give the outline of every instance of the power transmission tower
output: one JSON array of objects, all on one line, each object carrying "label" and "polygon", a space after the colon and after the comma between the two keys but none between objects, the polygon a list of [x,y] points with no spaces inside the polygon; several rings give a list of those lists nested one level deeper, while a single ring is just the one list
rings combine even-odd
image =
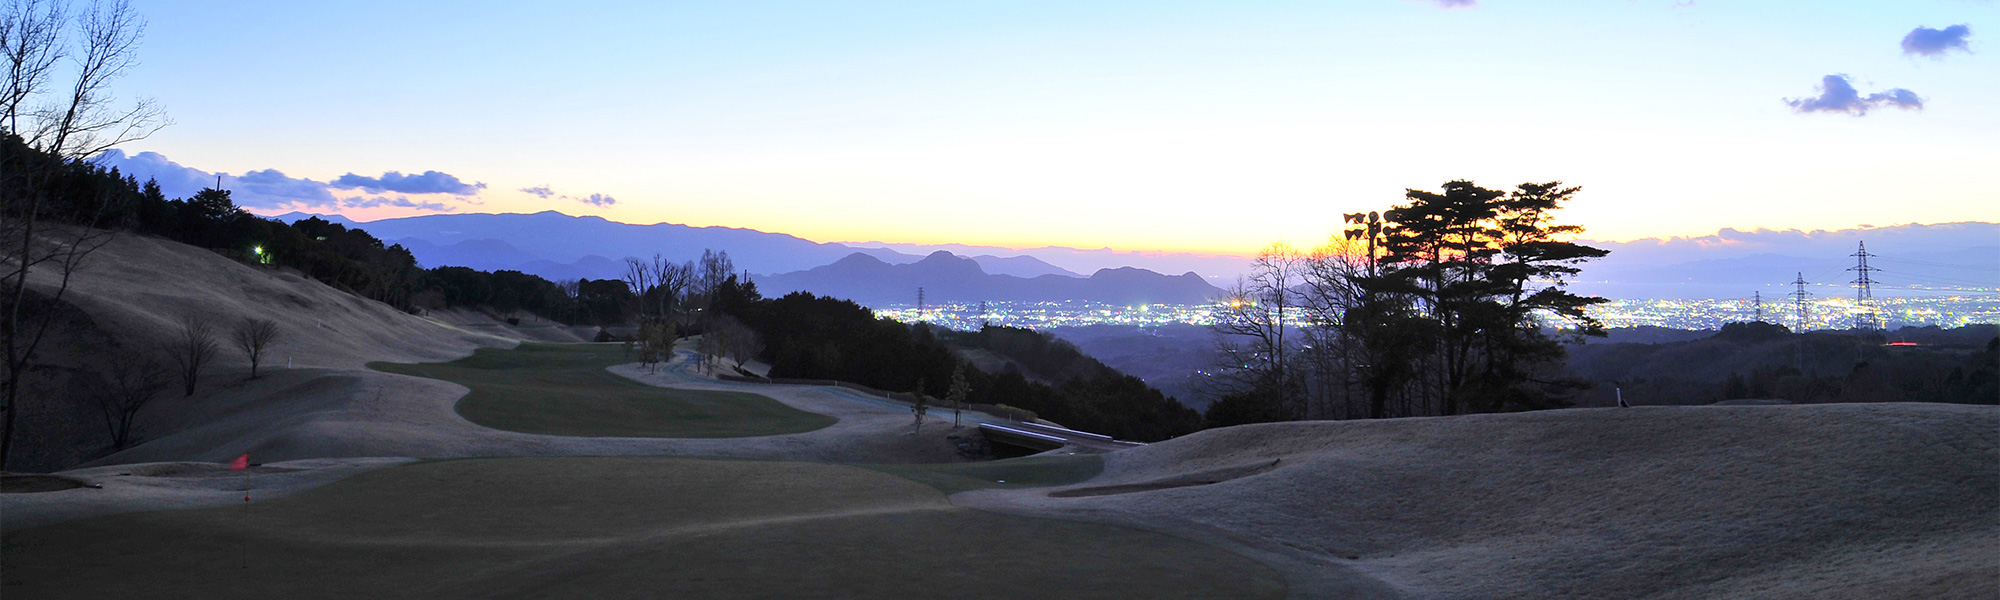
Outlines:
[{"label": "power transmission tower", "polygon": [[1881,270],[1869,266],[1868,261],[1870,254],[1866,251],[1865,242],[1859,242],[1859,249],[1853,256],[1858,258],[1857,266],[1846,270],[1858,272],[1857,279],[1853,282],[1856,286],[1856,297],[1857,311],[1854,316],[1854,329],[1864,331],[1880,330],[1883,326],[1872,302],[1871,272]]},{"label": "power transmission tower", "polygon": [[1796,328],[1797,332],[1803,332],[1807,326],[1809,315],[1807,301],[1811,294],[1806,289],[1807,282],[1803,279],[1801,271],[1794,282],[1797,290],[1789,295],[1795,300],[1796,308]]},{"label": "power transmission tower", "polygon": [[1808,321],[1808,310],[1806,301],[1810,294],[1806,289],[1807,282],[1803,278],[1802,272],[1799,272],[1795,281],[1796,290],[1792,295],[1796,303],[1797,317],[1795,334],[1798,340],[1797,351],[1797,367],[1800,374],[1804,375],[1805,338],[1804,334]]}]

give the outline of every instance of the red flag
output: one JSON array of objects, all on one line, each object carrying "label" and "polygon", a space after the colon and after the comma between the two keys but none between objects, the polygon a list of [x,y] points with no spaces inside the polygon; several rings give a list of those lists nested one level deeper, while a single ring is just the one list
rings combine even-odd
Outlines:
[{"label": "red flag", "polygon": [[248,454],[246,453],[236,458],[229,464],[232,471],[238,471],[247,469],[249,467]]}]

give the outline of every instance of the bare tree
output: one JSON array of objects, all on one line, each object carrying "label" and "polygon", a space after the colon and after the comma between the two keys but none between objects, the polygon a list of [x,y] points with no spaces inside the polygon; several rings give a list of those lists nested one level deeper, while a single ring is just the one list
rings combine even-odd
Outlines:
[{"label": "bare tree", "polygon": [[1256,404],[1253,420],[1297,418],[1303,414],[1302,384],[1293,353],[1300,340],[1293,334],[1300,316],[1301,295],[1295,287],[1302,283],[1305,261],[1299,252],[1284,244],[1274,244],[1261,252],[1253,262],[1251,274],[1228,292],[1215,309],[1212,329],[1219,334],[1217,378],[1208,380],[1221,389],[1213,391],[1237,397]]},{"label": "bare tree", "polygon": [[624,260],[626,269],[622,278],[631,289],[632,294],[639,299],[639,312],[642,319],[646,316],[643,298],[653,284],[652,272],[647,263],[637,258],[628,257]]},{"label": "bare tree", "polygon": [[[0,266],[6,270],[0,278],[0,332],[5,348],[4,418],[0,418],[0,469],[6,465],[17,421],[24,379],[56,310],[27,311],[30,271],[46,268],[57,272],[52,290],[38,291],[50,305],[59,305],[75,271],[84,264],[84,258],[110,240],[110,232],[92,228],[105,214],[110,195],[101,193],[94,202],[55,204],[53,182],[61,172],[119,144],[145,138],[170,123],[156,105],[142,98],[127,108],[115,108],[109,85],[136,64],[135,50],[146,25],[125,0],[99,1],[72,15],[64,3],[35,0],[9,0],[0,11],[0,59],[6,72],[0,80],[0,129],[32,150],[26,153],[7,153],[0,166]],[[67,225],[48,226],[43,219],[62,221]],[[73,80],[57,82],[58,74],[72,75]],[[66,61],[72,69],[58,69]]]},{"label": "bare tree", "polygon": [[656,253],[651,267],[653,280],[659,288],[656,300],[659,315],[665,316],[678,309],[686,296],[694,269],[693,262],[673,263],[666,260],[662,254]]},{"label": "bare tree", "polygon": [[718,356],[726,357],[741,365],[755,359],[764,349],[758,333],[731,315],[717,314],[709,316],[704,327],[703,347],[705,352],[711,352]]},{"label": "bare tree", "polygon": [[137,414],[169,384],[169,377],[164,367],[150,358],[126,356],[113,359],[102,372],[97,373],[95,379],[101,383],[92,392],[103,415],[115,449],[122,449],[130,444]]},{"label": "bare tree", "polygon": [[701,366],[706,372],[713,374],[719,358],[724,355],[729,344],[732,332],[722,329],[711,327],[704,330],[697,342],[697,351]]},{"label": "bare tree", "polygon": [[277,341],[281,335],[277,323],[269,320],[248,318],[239,324],[233,334],[232,340],[238,348],[244,351],[251,363],[251,379],[257,378],[261,358],[267,348]]},{"label": "bare tree", "polygon": [[708,308],[714,292],[734,271],[734,264],[726,251],[705,250],[698,265],[691,265],[691,287],[689,292],[690,302],[696,309]]},{"label": "bare tree", "polygon": [[184,387],[184,396],[193,396],[200,372],[219,350],[220,345],[216,339],[213,325],[206,318],[190,313],[179,321],[176,336],[168,354],[176,366]]}]

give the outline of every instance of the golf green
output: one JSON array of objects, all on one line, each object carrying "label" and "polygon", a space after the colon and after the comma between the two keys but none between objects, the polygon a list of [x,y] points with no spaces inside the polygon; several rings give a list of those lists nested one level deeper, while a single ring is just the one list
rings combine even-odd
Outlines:
[{"label": "golf green", "polygon": [[367,366],[380,371],[438,379],[466,386],[471,391],[455,405],[458,413],[471,422],[496,429],[541,434],[600,437],[657,437],[702,438],[765,436],[812,431],[835,423],[835,418],[794,409],[763,395],[741,392],[669,389],[645,384],[609,373],[604,367],[631,362],[621,345],[524,343],[513,349],[477,349],[473,355],[450,363],[371,363]]},{"label": "golf green", "polygon": [[6,598],[213,597],[326,597],[863,598],[1280,598],[1287,591],[1278,572],[1239,555],[1175,537],[1108,525],[1004,515],[954,507],[935,488],[858,467],[809,463],[646,457],[559,457],[438,461],[371,472],[293,497],[241,507],[162,511],[86,519],[9,533],[4,540]]}]

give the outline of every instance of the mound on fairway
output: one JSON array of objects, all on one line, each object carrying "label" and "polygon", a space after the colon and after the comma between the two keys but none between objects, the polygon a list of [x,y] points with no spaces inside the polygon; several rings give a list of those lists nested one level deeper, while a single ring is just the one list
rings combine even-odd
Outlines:
[{"label": "mound on fairway", "polygon": [[1312,595],[1313,577],[1377,583],[1373,592],[1343,597],[1650,598],[2000,598],[2000,412],[1991,407],[1931,404],[1825,405],[1587,409],[1423,419],[1263,424],[1216,429],[1105,456],[1104,473],[1080,485],[1052,490],[981,490],[953,496],[959,505],[1096,519],[1182,531],[1214,530],[1268,543],[1277,558],[1246,552],[1295,576],[1292,588]]},{"label": "mound on fairway", "polygon": [[1239,555],[1169,536],[1116,526],[1002,515],[954,507],[930,487],[866,469],[822,464],[670,458],[568,457],[464,460],[424,463],[368,473],[293,497],[250,506],[116,515],[21,530],[4,538],[6,598],[146,597],[166,591],[181,597],[355,597],[1016,598],[1056,595],[1067,598],[1278,598],[1286,593],[1279,573]]},{"label": "mound on fairway", "polygon": [[473,423],[497,429],[527,433],[576,436],[706,438],[763,436],[805,432],[823,428],[835,422],[831,417],[798,410],[761,395],[741,392],[673,389],[646,385],[605,371],[607,366],[629,362],[624,349],[614,344],[558,344],[525,343],[513,350],[481,349],[468,358],[440,364],[370,363],[370,367],[381,371],[443,380],[463,385],[472,390],[456,404],[457,413]]}]

